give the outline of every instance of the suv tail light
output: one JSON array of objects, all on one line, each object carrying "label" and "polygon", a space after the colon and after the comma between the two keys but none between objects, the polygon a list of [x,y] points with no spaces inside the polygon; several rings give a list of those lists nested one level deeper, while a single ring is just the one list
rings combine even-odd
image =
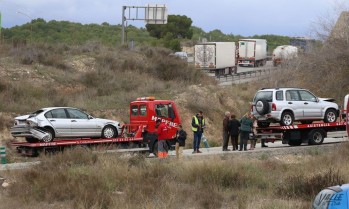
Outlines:
[{"label": "suv tail light", "polygon": [[276,111],[276,104],[274,103],[272,103],[272,111]]}]

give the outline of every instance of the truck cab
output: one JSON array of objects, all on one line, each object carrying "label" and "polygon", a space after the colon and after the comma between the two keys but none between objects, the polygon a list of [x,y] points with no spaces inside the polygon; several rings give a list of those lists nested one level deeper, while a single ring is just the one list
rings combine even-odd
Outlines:
[{"label": "truck cab", "polygon": [[151,149],[155,146],[157,139],[157,134],[156,136],[157,129],[155,126],[157,119],[161,119],[162,122],[167,124],[168,128],[168,133],[167,140],[170,145],[174,144],[174,138],[175,138],[178,125],[181,124],[181,119],[179,115],[178,110],[174,101],[168,100],[156,100],[155,97],[140,97],[142,98],[137,98],[137,100],[130,103],[130,125],[143,125],[144,129],[143,133],[144,141],[147,141]]}]

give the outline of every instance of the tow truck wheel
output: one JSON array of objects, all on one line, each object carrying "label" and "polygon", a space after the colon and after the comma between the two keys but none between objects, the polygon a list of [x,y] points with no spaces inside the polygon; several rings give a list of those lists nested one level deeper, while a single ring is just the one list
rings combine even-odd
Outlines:
[{"label": "tow truck wheel", "polygon": [[39,141],[37,138],[29,137],[25,137],[26,141],[29,143],[35,143]]},{"label": "tow truck wheel", "polygon": [[300,139],[296,140],[289,140],[288,143],[290,146],[300,146],[302,144],[302,140]]},{"label": "tow truck wheel", "polygon": [[115,138],[117,135],[117,131],[115,127],[108,125],[109,126],[105,126],[102,131],[102,138]]},{"label": "tow truck wheel", "polygon": [[284,126],[288,126],[293,124],[294,120],[293,115],[291,112],[287,111],[286,111],[282,113],[280,124]]},{"label": "tow truck wheel", "polygon": [[323,143],[325,136],[326,135],[324,131],[319,129],[313,129],[315,130],[311,130],[308,134],[308,144],[311,145],[319,145]]},{"label": "tow truck wheel", "polygon": [[45,137],[41,140],[44,142],[52,142],[55,137],[54,132],[51,128],[44,128],[43,130],[49,135]]},{"label": "tow truck wheel", "polygon": [[266,128],[270,126],[270,122],[261,121],[257,121],[257,126],[261,128]]},{"label": "tow truck wheel", "polygon": [[336,122],[337,119],[337,115],[335,110],[333,109],[328,109],[325,114],[324,121],[324,122],[328,123],[329,122]]}]

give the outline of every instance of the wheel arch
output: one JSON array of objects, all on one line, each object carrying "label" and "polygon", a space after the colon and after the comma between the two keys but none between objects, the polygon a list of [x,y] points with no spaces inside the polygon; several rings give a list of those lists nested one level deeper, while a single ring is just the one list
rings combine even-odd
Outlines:
[{"label": "wheel arch", "polygon": [[293,110],[289,108],[284,108],[286,109],[282,109],[279,114],[280,121],[282,118],[281,117],[284,112],[288,112],[292,113],[294,120],[298,119],[299,118],[295,118],[295,115]]},{"label": "wheel arch", "polygon": [[334,112],[335,112],[337,117],[339,117],[339,114],[340,110],[333,107],[327,107],[323,112],[322,118],[323,117],[325,117],[325,115],[328,110],[334,110]]},{"label": "wheel arch", "polygon": [[45,125],[47,126],[45,126],[41,129],[48,129],[52,131],[54,135],[54,138],[57,134],[57,133],[55,129],[51,126]]}]

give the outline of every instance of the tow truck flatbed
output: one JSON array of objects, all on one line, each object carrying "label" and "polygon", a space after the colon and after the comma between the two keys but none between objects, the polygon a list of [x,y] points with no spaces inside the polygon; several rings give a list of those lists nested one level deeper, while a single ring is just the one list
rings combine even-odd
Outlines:
[{"label": "tow truck flatbed", "polygon": [[327,132],[336,131],[342,131],[346,130],[346,122],[343,121],[339,122],[324,123],[322,122],[307,124],[298,124],[287,126],[271,126],[264,128],[257,128],[257,133],[256,137],[267,142],[273,142],[276,140],[282,140],[284,144],[288,144],[292,146],[297,146],[303,143],[303,142],[307,142],[311,145],[317,145],[322,143],[325,137],[327,137]]}]

